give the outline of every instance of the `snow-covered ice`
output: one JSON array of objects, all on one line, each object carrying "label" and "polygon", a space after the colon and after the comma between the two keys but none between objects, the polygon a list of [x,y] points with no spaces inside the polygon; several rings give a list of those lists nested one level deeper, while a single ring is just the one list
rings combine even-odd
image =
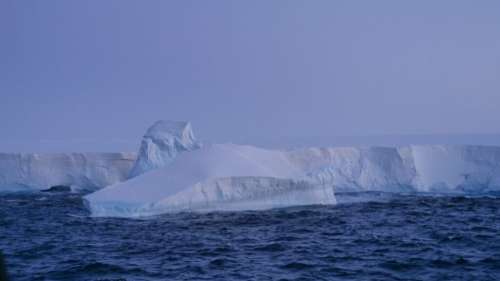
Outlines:
[{"label": "snow-covered ice", "polygon": [[130,180],[103,189],[85,198],[94,216],[142,216],[182,210],[239,210],[307,204],[335,204],[334,192],[351,191],[424,192],[476,193],[500,190],[500,147],[468,146],[432,146],[313,148],[288,151],[268,150],[254,147],[231,144],[206,145],[198,150],[183,153],[168,165]]},{"label": "snow-covered ice", "polygon": [[153,124],[147,131],[142,140],[137,160],[132,169],[129,176],[131,178],[156,168],[164,166],[172,161],[180,152],[198,149],[201,145],[195,139],[191,126],[189,122],[160,120]]},{"label": "snow-covered ice", "polygon": [[25,153],[0,153],[0,192],[13,191],[27,191],[47,189],[53,186],[68,186],[74,189],[80,189],[95,190],[127,179],[128,174],[136,158],[136,153],[61,153],[47,154]]},{"label": "snow-covered ice", "polygon": [[336,202],[331,186],[312,185],[307,182],[296,179],[301,174],[288,160],[286,152],[267,150],[249,146],[242,146],[230,144],[215,144],[205,146],[197,150],[180,154],[173,162],[162,168],[144,174],[122,183],[111,186],[100,191],[89,195],[85,198],[94,216],[135,216],[157,214],[169,211],[194,210],[212,210],[229,209],[234,210],[255,209],[306,204],[332,204]]},{"label": "snow-covered ice", "polygon": [[0,154],[0,191],[13,190],[44,189],[59,185],[99,190],[83,198],[94,216],[140,216],[187,210],[245,210],[311,204],[336,204],[335,193],[342,192],[374,191],[391,192],[430,192],[468,194],[500,191],[500,147],[463,145],[428,145],[385,147],[353,147],[309,148],[290,150],[270,150],[247,145],[225,144],[201,144],[195,139],[189,122],[157,121],[144,135],[138,155],[131,153],[10,154]]},{"label": "snow-covered ice", "polygon": [[317,183],[333,185],[336,191],[393,191],[477,193],[500,190],[500,147],[458,145],[460,146],[427,145],[429,146],[373,147],[320,148],[313,148],[291,151],[289,153],[292,162],[303,170],[305,176],[313,182]]}]

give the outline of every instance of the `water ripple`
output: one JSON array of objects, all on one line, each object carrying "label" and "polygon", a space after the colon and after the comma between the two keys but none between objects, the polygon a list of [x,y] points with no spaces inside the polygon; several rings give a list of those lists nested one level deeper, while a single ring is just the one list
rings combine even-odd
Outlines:
[{"label": "water ripple", "polygon": [[315,206],[254,212],[217,212],[205,214],[192,213],[170,214],[143,219],[90,218],[78,195],[17,194],[0,196],[0,248],[5,254],[12,280],[500,280],[500,200],[496,197],[466,197],[391,195],[376,194],[376,200],[353,200],[354,194],[349,195],[352,202],[335,206]]}]

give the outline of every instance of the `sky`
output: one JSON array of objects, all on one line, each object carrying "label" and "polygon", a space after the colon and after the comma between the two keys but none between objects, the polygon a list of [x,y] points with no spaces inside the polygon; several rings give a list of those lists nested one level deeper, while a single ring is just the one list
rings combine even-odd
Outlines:
[{"label": "sky", "polygon": [[190,120],[198,138],[215,142],[260,143],[319,138],[334,142],[337,137],[361,136],[484,135],[500,134],[500,1],[423,0],[419,1],[304,0],[208,1],[171,0],[165,1],[90,0],[86,1],[0,0],[0,151],[39,151],[48,150],[101,151],[135,150],[146,128],[159,119]]}]

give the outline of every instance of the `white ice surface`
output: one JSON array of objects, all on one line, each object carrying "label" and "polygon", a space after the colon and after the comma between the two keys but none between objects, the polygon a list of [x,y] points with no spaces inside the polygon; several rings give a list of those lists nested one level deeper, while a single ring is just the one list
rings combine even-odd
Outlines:
[{"label": "white ice surface", "polygon": [[[169,165],[99,191],[90,195],[85,198],[93,214],[100,216],[139,216],[179,210],[256,209],[266,206],[284,206],[302,204],[316,204],[335,203],[333,191],[455,192],[460,193],[470,193],[500,190],[500,148],[481,146],[432,146],[313,148],[289,151],[266,150],[254,147],[229,144],[207,146],[198,150],[183,153]],[[241,186],[245,186],[245,192],[241,192]],[[291,188],[298,185],[302,188]]]},{"label": "white ice surface", "polygon": [[[162,212],[156,210],[183,210],[188,208],[193,209],[216,209],[223,204],[227,206],[238,201],[232,208],[246,209],[250,206],[270,206],[295,205],[300,197],[296,194],[307,192],[316,193],[316,189],[302,181],[299,188],[285,188],[298,185],[298,181],[291,180],[300,176],[300,171],[290,164],[286,152],[266,150],[253,147],[228,144],[206,145],[195,151],[183,153],[171,164],[163,168],[154,170],[125,182],[114,185],[89,195],[85,198],[94,215],[131,216]],[[333,202],[330,198],[334,198],[331,188],[331,196],[318,198],[306,202],[313,203]],[[244,196],[238,197],[242,189],[235,185],[233,189],[227,182],[239,184],[246,187]],[[198,204],[196,193],[205,192],[200,198],[211,198],[204,201],[204,204]],[[216,182],[218,186],[225,186],[223,196],[219,196],[222,189],[213,187]],[[274,181],[257,180],[257,178],[272,178]],[[294,200],[290,199],[293,193],[297,195]],[[257,196],[257,194],[267,194],[270,196]],[[273,183],[274,188],[270,187],[269,183]],[[230,178],[225,181],[219,182],[225,178]]]},{"label": "white ice surface", "polygon": [[414,185],[418,188],[424,191],[449,191],[454,192],[477,193],[491,191],[500,191],[500,147],[484,146],[412,146],[412,152],[415,169],[419,172],[414,180]]},{"label": "white ice surface", "polygon": [[439,192],[474,193],[500,190],[500,147],[484,146],[444,146],[435,145],[427,146],[379,147],[314,148],[290,151],[291,161],[302,168],[307,178],[317,183],[334,185],[336,191],[392,191]]},{"label": "white ice surface", "polygon": [[85,189],[94,190],[125,180],[136,158],[136,153],[61,153],[47,154],[25,153],[0,153],[0,192],[11,191],[28,191],[46,189],[52,186],[60,185],[69,186],[75,189],[83,188]]},{"label": "white ice surface", "polygon": [[160,120],[153,124],[147,131],[142,140],[141,145],[137,159],[129,175],[130,178],[135,177],[146,172],[166,165],[173,161],[177,154],[184,151],[189,151],[197,149],[201,146],[195,139],[191,126],[189,122],[175,121],[168,121]]}]

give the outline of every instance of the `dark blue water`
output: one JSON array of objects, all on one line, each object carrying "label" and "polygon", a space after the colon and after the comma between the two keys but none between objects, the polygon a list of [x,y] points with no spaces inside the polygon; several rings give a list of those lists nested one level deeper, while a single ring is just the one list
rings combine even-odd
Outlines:
[{"label": "dark blue water", "polygon": [[11,280],[500,280],[500,199],[485,197],[468,198],[464,197],[388,196],[376,201],[343,204],[328,207],[318,206],[272,210],[268,211],[196,214],[187,213],[166,215],[143,220],[90,218],[78,195],[56,195],[37,194],[33,195],[0,195],[0,248],[5,254]]}]

